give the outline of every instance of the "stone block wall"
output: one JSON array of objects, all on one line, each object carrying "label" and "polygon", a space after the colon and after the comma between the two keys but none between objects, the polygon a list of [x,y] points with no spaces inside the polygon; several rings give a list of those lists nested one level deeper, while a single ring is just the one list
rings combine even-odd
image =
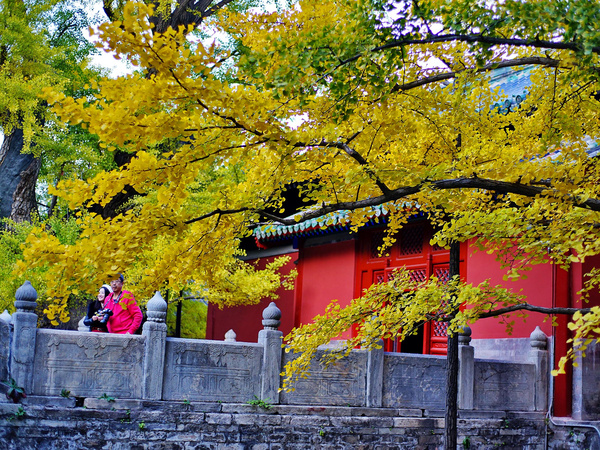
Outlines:
[{"label": "stone block wall", "polygon": [[[149,449],[280,450],[330,449],[399,450],[433,450],[442,448],[444,419],[434,412],[418,409],[289,406],[275,405],[268,409],[246,404],[141,401],[85,399],[85,407],[59,406],[49,407],[48,398],[44,398],[44,406],[36,405],[37,398],[31,398],[28,404],[18,405],[0,402],[0,441],[4,450],[36,450],[108,448],[114,450]],[[597,433],[593,430],[575,427],[554,427],[546,421],[543,413],[470,412],[467,416],[462,413],[458,421],[459,449],[488,449],[505,448],[527,450],[555,449],[566,450],[598,449]],[[16,418],[19,406],[24,409],[22,415]]]}]

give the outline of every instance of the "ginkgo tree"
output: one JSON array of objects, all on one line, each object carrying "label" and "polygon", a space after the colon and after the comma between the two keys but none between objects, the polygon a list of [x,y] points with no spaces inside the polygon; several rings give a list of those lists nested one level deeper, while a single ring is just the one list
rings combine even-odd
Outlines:
[{"label": "ginkgo tree", "polygon": [[[280,283],[277,262],[264,277],[240,261],[239,241],[257,225],[269,221],[291,224],[345,210],[354,231],[369,219],[373,207],[384,204],[389,214],[388,245],[416,207],[440,228],[433,238],[439,246],[475,238],[489,251],[513,258],[512,277],[534,264],[549,262],[563,266],[600,253],[600,169],[590,150],[598,140],[600,111],[598,3],[579,0],[566,2],[447,0],[385,2],[375,1],[332,0],[319,2],[294,1],[283,11],[219,11],[211,23],[230,38],[224,45],[189,39],[193,25],[154,33],[151,6],[127,2],[121,20],[99,27],[102,44],[152,75],[134,74],[92,85],[99,95],[78,101],[50,88],[43,96],[65,122],[80,125],[97,135],[105,148],[136,153],[128,165],[83,181],[64,181],[54,191],[78,212],[82,234],[75,245],[62,245],[43,228],[29,235],[25,267],[50,266],[47,283],[56,297],[56,310],[72,289],[89,289],[113,272],[141,266],[135,286],[142,296],[160,287],[195,283],[215,302],[224,305],[254,301]],[[411,328],[425,320],[450,320],[450,333],[479,318],[520,310],[573,314],[575,349],[584,347],[600,323],[600,309],[542,310],[504,289],[485,285],[471,287],[456,280],[444,286],[436,280],[414,286],[399,274],[389,285],[375,287],[345,310],[334,306],[314,323],[292,333],[292,348],[308,354],[355,322],[362,324],[350,345],[375,343],[378,338]],[[502,91],[491,87],[492,74],[497,70],[529,70],[530,84],[524,101],[506,107]],[[88,212],[90,205],[109,203],[128,184],[140,194],[130,208],[109,220]],[[295,182],[308,206],[290,219],[280,213],[287,185]],[[592,272],[586,286],[596,288],[600,272]],[[105,259],[97,259],[99,249],[110,249]],[[457,301],[468,307],[456,313]]]}]

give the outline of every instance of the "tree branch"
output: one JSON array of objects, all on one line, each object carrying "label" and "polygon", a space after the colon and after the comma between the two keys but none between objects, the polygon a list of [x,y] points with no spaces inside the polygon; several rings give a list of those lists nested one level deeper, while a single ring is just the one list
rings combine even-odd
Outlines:
[{"label": "tree branch", "polygon": [[559,61],[551,58],[535,57],[527,57],[513,60],[502,61],[497,63],[491,63],[477,69],[463,69],[458,71],[443,73],[428,77],[408,83],[400,85],[396,85],[392,88],[391,92],[405,91],[429,84],[454,78],[459,74],[468,70],[480,73],[506,67],[513,67],[527,65],[536,65],[552,67],[558,67]]},{"label": "tree branch", "polygon": [[293,225],[299,222],[317,218],[336,211],[345,210],[353,210],[381,205],[388,202],[402,199],[419,192],[426,188],[434,190],[469,189],[482,189],[499,193],[510,193],[528,197],[534,197],[545,194],[566,200],[574,206],[600,212],[600,199],[588,199],[582,202],[577,196],[563,194],[551,189],[518,183],[479,178],[458,178],[454,179],[440,180],[429,182],[425,182],[415,186],[402,187],[391,191],[384,195],[351,202],[340,202],[324,206],[314,210],[299,213],[300,220],[282,218],[271,215],[270,218],[284,225]]},{"label": "tree branch", "polygon": [[216,215],[220,216],[224,215],[233,214],[237,214],[235,213],[250,211],[250,208],[245,207],[231,210],[226,210],[216,209],[208,213],[198,217],[182,222],[187,225],[209,218]]},{"label": "tree branch", "polygon": [[573,315],[577,312],[584,314],[591,312],[591,308],[580,308],[544,307],[532,305],[525,303],[514,305],[483,313],[478,315],[479,319],[484,318],[495,317],[517,311],[523,311],[523,310],[545,314]]},{"label": "tree branch", "polygon": [[[558,42],[534,39],[501,38],[499,37],[485,36],[481,34],[449,34],[445,35],[440,35],[430,36],[424,39],[398,39],[390,41],[383,45],[370,49],[375,52],[392,48],[401,47],[407,45],[414,45],[438,43],[453,42],[479,43],[497,46],[502,45],[521,47],[531,47],[545,49],[567,50],[578,51],[583,49],[582,44],[577,42]],[[600,47],[591,47],[591,51],[595,53],[600,53]]]}]

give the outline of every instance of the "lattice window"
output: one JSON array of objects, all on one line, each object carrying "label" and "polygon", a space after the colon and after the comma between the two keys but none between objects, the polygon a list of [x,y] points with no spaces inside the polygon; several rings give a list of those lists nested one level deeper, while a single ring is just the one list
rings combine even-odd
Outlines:
[{"label": "lattice window", "polygon": [[372,234],[370,244],[371,244],[370,249],[370,259],[376,259],[381,257],[379,250],[379,248],[383,245],[385,233],[384,231],[377,231]]},{"label": "lattice window", "polygon": [[449,268],[447,267],[437,267],[439,268],[434,268],[434,276],[444,283],[444,284],[448,282],[450,277],[449,274]]},{"label": "lattice window", "polygon": [[427,278],[427,276],[426,269],[414,269],[416,270],[411,270],[410,269],[409,274],[411,281],[420,282],[424,282]]},{"label": "lattice window", "polygon": [[437,244],[432,245],[432,250],[434,251],[438,251],[445,250],[445,248],[440,246],[436,243]]},{"label": "lattice window", "polygon": [[384,282],[385,280],[385,275],[384,271],[375,271],[373,274],[373,284],[379,284]]},{"label": "lattice window", "polygon": [[402,230],[402,233],[400,243],[400,255],[404,256],[408,255],[412,255],[422,253],[423,249],[423,242],[424,228],[421,226],[414,226]]},{"label": "lattice window", "polygon": [[433,323],[433,336],[440,337],[447,337],[447,333],[448,323],[446,322],[438,322],[436,321],[431,323]]}]

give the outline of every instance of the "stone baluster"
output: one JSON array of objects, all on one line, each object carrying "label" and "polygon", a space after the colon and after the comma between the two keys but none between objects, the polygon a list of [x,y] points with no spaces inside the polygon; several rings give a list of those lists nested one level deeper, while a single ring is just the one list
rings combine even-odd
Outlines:
[{"label": "stone baluster", "polygon": [[530,343],[531,347],[530,354],[530,360],[535,366],[535,411],[547,411],[548,402],[549,370],[549,358],[547,348],[547,337],[543,331],[537,326],[530,336]]},{"label": "stone baluster", "polygon": [[258,339],[258,343],[263,346],[263,360],[261,394],[261,399],[274,404],[279,404],[280,374],[282,370],[281,364],[282,360],[282,347],[283,333],[277,330],[280,324],[281,312],[274,302],[271,302],[267,308],[263,311],[263,318],[262,322],[264,329],[259,331]]},{"label": "stone baluster", "polygon": [[143,384],[142,395],[144,399],[156,400],[160,400],[162,396],[164,365],[167,329],[166,320],[167,303],[157,290],[155,294],[147,304],[147,320],[143,326],[142,335],[145,336],[145,351],[143,373]]},{"label": "stone baluster", "polygon": [[15,292],[15,302],[16,312],[12,315],[12,320],[14,328],[11,355],[11,376],[15,381],[17,385],[24,388],[26,393],[32,392],[35,349],[38,317],[35,312],[37,296],[37,293],[29,281],[27,281]]},{"label": "stone baluster", "polygon": [[383,381],[384,353],[383,342],[381,339],[378,343],[379,348],[373,348],[368,352],[367,363],[366,407],[381,407],[383,404]]},{"label": "stone baluster", "polygon": [[474,409],[474,348],[470,345],[472,332],[470,327],[464,327],[458,336],[459,346],[459,362],[458,385],[458,405],[459,409],[470,410]]}]

